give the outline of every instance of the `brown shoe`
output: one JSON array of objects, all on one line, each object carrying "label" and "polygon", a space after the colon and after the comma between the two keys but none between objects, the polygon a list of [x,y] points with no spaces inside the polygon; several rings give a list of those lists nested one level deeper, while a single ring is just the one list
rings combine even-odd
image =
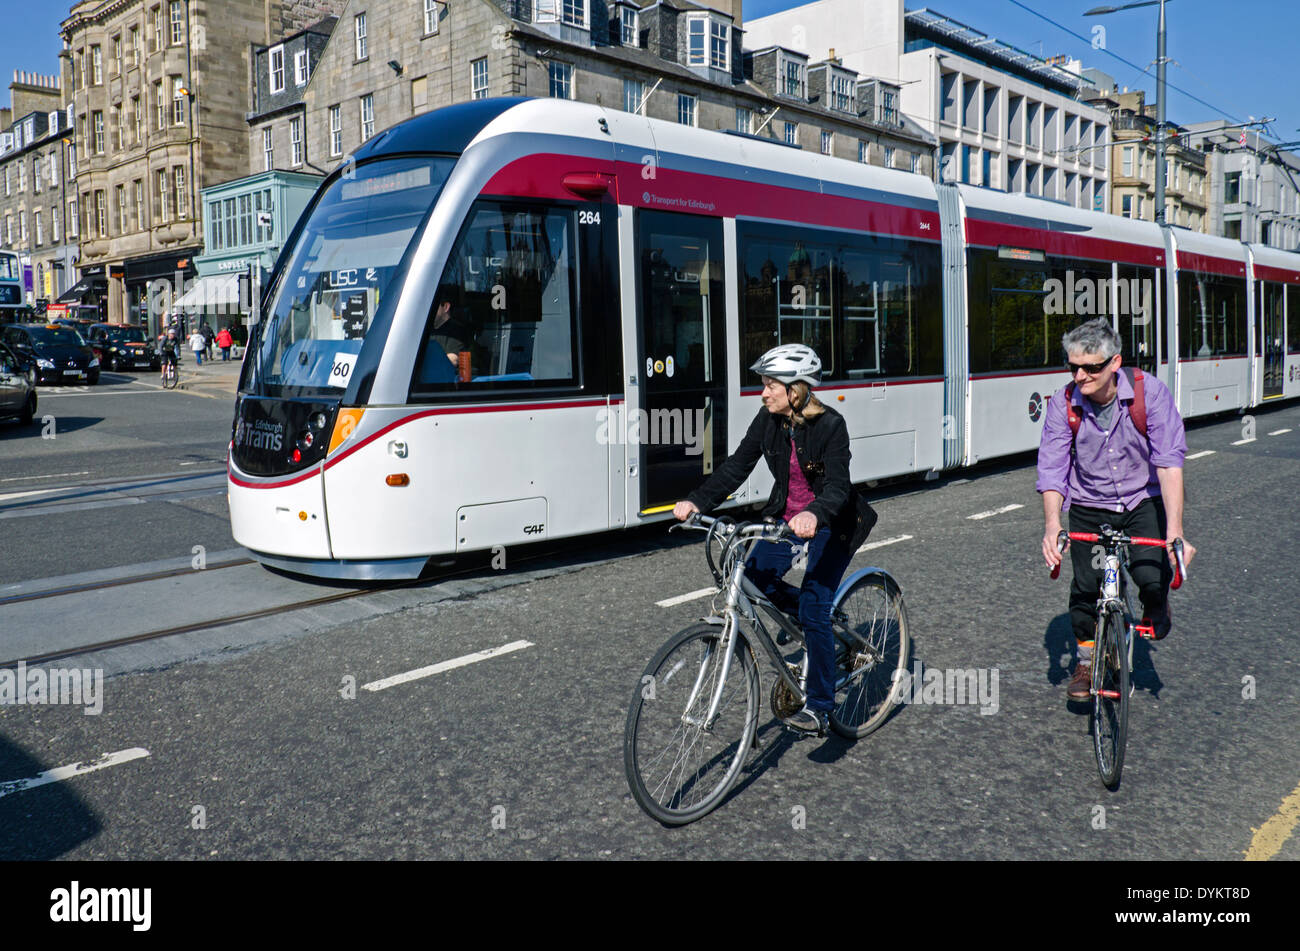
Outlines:
[{"label": "brown shoe", "polygon": [[1070,700],[1086,701],[1092,698],[1091,690],[1092,670],[1091,663],[1079,662],[1076,667],[1074,674],[1068,685],[1067,696]]}]

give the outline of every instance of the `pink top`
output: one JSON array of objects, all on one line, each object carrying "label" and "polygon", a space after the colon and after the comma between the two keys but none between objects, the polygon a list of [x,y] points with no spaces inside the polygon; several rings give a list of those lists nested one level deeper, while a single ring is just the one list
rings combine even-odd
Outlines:
[{"label": "pink top", "polygon": [[786,509],[783,518],[787,523],[796,515],[805,510],[815,499],[815,495],[805,477],[797,457],[797,452],[792,439],[791,448],[789,486]]}]

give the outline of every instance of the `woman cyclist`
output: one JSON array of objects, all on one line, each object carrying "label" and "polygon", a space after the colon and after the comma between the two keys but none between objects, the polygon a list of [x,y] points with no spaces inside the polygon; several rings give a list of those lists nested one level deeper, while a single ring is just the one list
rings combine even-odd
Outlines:
[{"label": "woman cyclist", "polygon": [[805,634],[809,660],[805,707],[784,722],[802,732],[825,735],[828,714],[834,707],[834,646],[830,618],[831,600],[852,557],[874,524],[875,514],[857,494],[849,478],[850,449],[847,428],[841,415],[815,398],[811,388],[820,384],[822,364],[816,353],[805,345],[787,344],[768,351],[750,369],[762,376],[764,409],[760,410],[736,451],[703,485],[673,509],[679,521],[718,505],[745,480],[763,455],[776,482],[762,515],[783,518],[797,537],[809,540],[803,585],[798,589],[782,580],[796,555],[789,545],[767,542],[757,544],[746,565],[746,575],[779,608],[797,616]]}]

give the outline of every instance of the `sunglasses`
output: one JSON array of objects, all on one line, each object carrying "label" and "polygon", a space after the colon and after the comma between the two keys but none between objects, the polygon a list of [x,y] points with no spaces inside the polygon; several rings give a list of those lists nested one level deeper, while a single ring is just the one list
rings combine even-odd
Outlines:
[{"label": "sunglasses", "polygon": [[1099,373],[1114,360],[1114,355],[1099,363],[1093,364],[1077,364],[1073,362],[1067,361],[1067,366],[1072,375],[1081,370],[1090,375],[1094,375]]}]

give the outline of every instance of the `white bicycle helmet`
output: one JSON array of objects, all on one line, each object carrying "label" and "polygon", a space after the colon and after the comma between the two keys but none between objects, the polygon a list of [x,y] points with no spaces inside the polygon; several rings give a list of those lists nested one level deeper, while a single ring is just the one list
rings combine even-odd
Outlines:
[{"label": "white bicycle helmet", "polygon": [[810,347],[800,344],[785,344],[769,350],[751,367],[752,371],[789,385],[801,381],[813,386],[819,386],[821,381],[822,364],[818,356]]}]

